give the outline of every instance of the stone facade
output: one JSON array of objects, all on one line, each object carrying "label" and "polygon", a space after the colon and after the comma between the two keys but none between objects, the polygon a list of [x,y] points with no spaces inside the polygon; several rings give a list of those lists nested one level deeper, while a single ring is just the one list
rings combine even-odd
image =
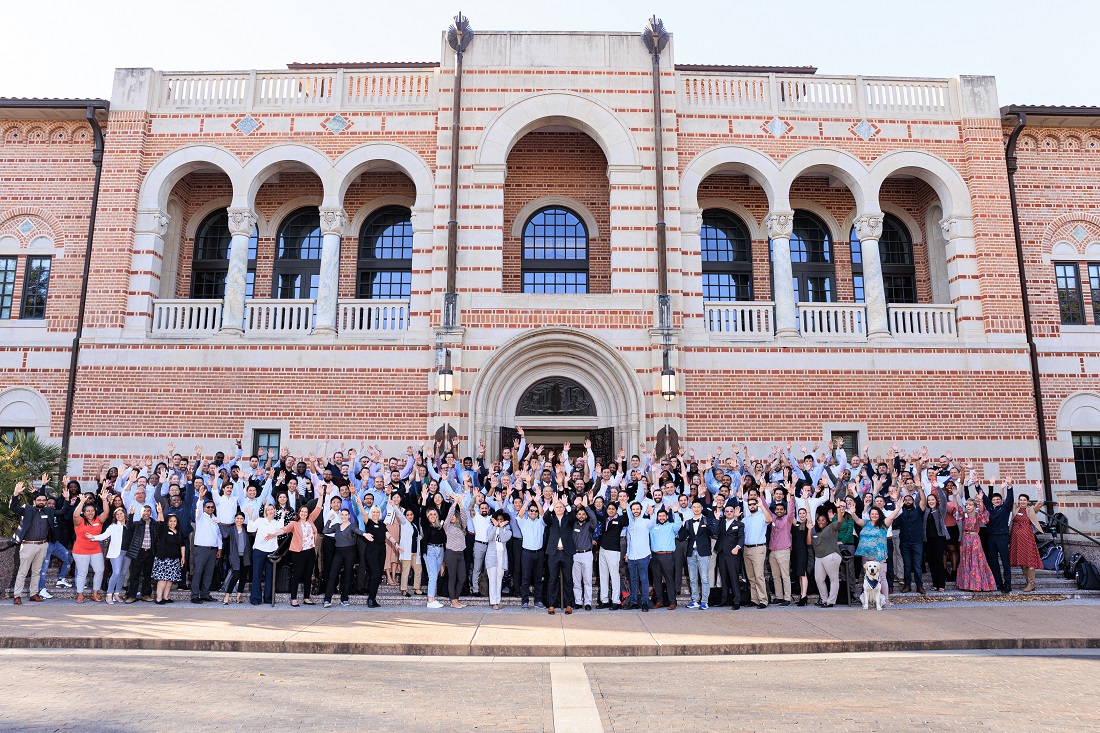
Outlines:
[{"label": "stone facade", "polygon": [[[543,430],[614,430],[614,442],[632,452],[669,424],[691,445],[744,440],[759,454],[778,441],[814,442],[848,430],[878,455],[897,442],[974,462],[983,477],[1039,478],[1036,423],[1003,149],[1006,134],[991,77],[902,80],[677,67],[671,42],[659,61],[671,330],[659,330],[656,167],[651,58],[636,33],[478,33],[464,56],[459,170],[450,170],[455,56],[444,42],[440,65],[378,68],[296,66],[285,72],[181,73],[121,68],[115,75],[73,422],[72,452],[79,472],[90,476],[103,458],[161,453],[168,438],[181,446],[222,443],[255,429],[273,429],[293,452],[315,450],[317,439],[376,443],[395,455],[448,422],[465,439],[499,447],[500,429],[517,423]],[[12,318],[0,322],[0,399],[19,400],[43,434],[59,434],[91,191],[90,132],[83,123],[52,124],[44,119],[0,120],[0,255],[15,253],[19,279],[31,250],[55,253],[46,319],[18,319],[22,284],[16,281]],[[1081,263],[1100,258],[1100,136],[1096,131],[1048,129],[1021,138],[1020,192],[1033,318],[1042,346],[1041,366],[1056,490],[1073,490],[1074,475],[1067,435],[1093,419],[1099,325],[1059,328],[1050,259],[1055,247],[1073,246]],[[548,204],[570,206],[590,230],[589,292],[582,295],[523,294],[519,261],[525,217]],[[411,295],[398,303],[355,300],[359,231],[371,213],[393,204],[411,209],[413,236]],[[752,302],[706,302],[701,251],[702,213],[719,208],[741,218],[751,240]],[[288,216],[304,206],[321,209],[323,241],[317,302],[290,303],[272,298],[277,229]],[[832,303],[803,303],[772,283],[790,280],[793,212],[812,212],[828,231],[833,247]],[[196,230],[209,213],[228,208],[232,239],[223,301],[190,300]],[[516,404],[527,387],[547,376],[567,376],[590,391],[597,417],[516,418]],[[913,243],[915,304],[886,304],[877,247],[886,214],[903,223]],[[451,180],[458,188],[457,329],[442,328]],[[451,351],[456,398],[442,403],[433,390],[444,350]],[[679,385],[675,400],[662,400],[659,377],[667,338]],[[244,297],[251,232],[256,235],[253,299]],[[853,229],[863,255],[858,273],[848,244]],[[860,273],[867,302],[854,302]]]}]

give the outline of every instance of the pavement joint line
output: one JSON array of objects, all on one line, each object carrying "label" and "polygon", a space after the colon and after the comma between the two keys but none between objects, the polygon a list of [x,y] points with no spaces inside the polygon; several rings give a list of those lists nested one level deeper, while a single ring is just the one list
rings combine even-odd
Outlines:
[{"label": "pavement joint line", "polygon": [[578,661],[574,662],[553,661],[549,664],[554,724],[554,728],[557,733],[603,733],[604,730],[591,688],[591,684],[584,664]]}]

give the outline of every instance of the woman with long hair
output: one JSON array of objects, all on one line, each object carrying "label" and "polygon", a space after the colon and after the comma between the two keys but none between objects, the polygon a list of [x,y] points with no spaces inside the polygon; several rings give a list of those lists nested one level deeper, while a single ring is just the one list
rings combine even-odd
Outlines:
[{"label": "woman with long hair", "polygon": [[99,535],[108,516],[108,508],[107,489],[102,489],[101,498],[102,511],[97,514],[95,504],[87,503],[89,494],[81,494],[73,518],[75,537],[72,553],[76,567],[76,603],[85,603],[84,590],[90,565],[94,573],[92,586],[94,602],[102,601],[100,590],[104,568],[104,559],[101,545],[96,541],[88,538],[93,535]]},{"label": "woman with long hair", "polygon": [[162,510],[157,505],[158,520],[165,523],[164,531],[158,533],[152,572],[152,577],[156,582],[156,604],[161,605],[172,602],[169,595],[173,583],[179,583],[182,578],[182,570],[186,562],[186,548],[182,534],[179,529],[179,521],[176,515],[169,515],[165,521]]},{"label": "woman with long hair", "polygon": [[799,504],[796,514],[796,520],[792,527],[791,562],[792,574],[799,579],[800,593],[796,606],[806,606],[808,598],[808,579],[809,549],[812,545],[809,506],[807,501],[808,497],[804,495]]},{"label": "woman with long hair", "polygon": [[427,504],[427,495],[422,495],[421,501],[425,507],[421,516],[422,546],[424,554],[427,577],[427,607],[434,609],[442,608],[443,604],[437,600],[436,595],[440,573],[443,565],[446,537],[442,519],[445,514],[441,511],[440,506],[447,506],[437,502],[434,497],[442,498],[438,492],[433,495],[433,504]]},{"label": "woman with long hair", "polygon": [[925,534],[924,556],[927,560],[931,576],[933,592],[945,592],[947,575],[944,561],[949,535],[946,523],[947,507],[946,494],[934,484],[927,498],[927,506],[924,512]]},{"label": "woman with long hair", "polygon": [[997,587],[982,547],[979,532],[980,528],[988,523],[989,516],[982,501],[973,499],[964,499],[961,490],[956,488],[954,494],[956,520],[959,526],[961,535],[960,560],[956,583],[957,590],[980,592],[995,591]]},{"label": "woman with long hair", "polygon": [[389,498],[384,520],[390,540],[386,543],[385,570],[387,585],[394,586],[398,584],[398,576],[401,571],[401,563],[400,542],[403,513],[400,494],[392,493]]},{"label": "woman with long hair", "polygon": [[316,546],[317,534],[314,522],[324,508],[324,497],[317,500],[316,505],[312,512],[304,504],[298,507],[297,518],[284,526],[277,534],[291,534],[289,549],[292,566],[292,576],[290,590],[290,605],[298,608],[297,592],[300,584],[303,589],[303,603],[307,605],[315,605],[310,598],[312,583],[312,572],[316,562]]},{"label": "woman with long hair", "polygon": [[104,531],[98,534],[88,534],[84,536],[89,540],[99,542],[108,541],[106,557],[111,562],[112,572],[108,582],[106,597],[106,603],[111,604],[122,601],[121,594],[124,588],[124,584],[131,559],[123,550],[128,544],[128,514],[122,506],[113,509],[111,521],[107,523]]},{"label": "woman with long hair", "polygon": [[[1042,531],[1036,512],[1036,504],[1031,503],[1030,498],[1027,494],[1020,494],[1011,521],[1010,546],[1010,565],[1021,569],[1027,581],[1023,591],[1030,592],[1035,590],[1035,571],[1043,567],[1035,538],[1035,531]],[[1042,482],[1037,480],[1035,484],[1038,496],[1042,496],[1043,488]]]},{"label": "woman with long hair", "polygon": [[[881,564],[884,573],[888,572],[887,565],[888,552],[887,541],[887,533],[890,527],[903,508],[903,504],[899,500],[892,515],[886,517],[883,509],[876,505],[870,507],[867,511],[867,519],[857,516],[853,516],[855,523],[862,528],[859,538],[856,554],[866,561],[875,561]],[[887,582],[882,582],[881,591],[885,605],[889,605]]]}]

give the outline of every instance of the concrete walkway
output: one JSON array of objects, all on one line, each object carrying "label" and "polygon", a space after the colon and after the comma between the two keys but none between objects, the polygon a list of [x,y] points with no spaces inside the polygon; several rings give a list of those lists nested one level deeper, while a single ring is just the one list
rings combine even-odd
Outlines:
[{"label": "concrete walkway", "polygon": [[0,648],[90,648],[350,654],[580,657],[756,654],[1040,648],[1080,649],[1100,647],[1100,603],[1082,601],[1055,603],[992,603],[987,605],[899,607],[880,612],[857,609],[780,608],[731,610],[576,613],[572,615],[501,611],[366,611],[359,608],[322,609],[178,604],[165,607],[148,604],[109,607],[101,604],[51,603],[0,607]]}]

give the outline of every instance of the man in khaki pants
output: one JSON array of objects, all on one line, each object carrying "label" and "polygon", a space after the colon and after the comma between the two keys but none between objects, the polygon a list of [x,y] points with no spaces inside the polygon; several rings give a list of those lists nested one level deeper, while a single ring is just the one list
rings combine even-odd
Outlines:
[{"label": "man in khaki pants", "polygon": [[773,584],[773,594],[778,605],[789,606],[791,602],[790,562],[792,542],[792,524],[795,517],[793,513],[793,498],[786,494],[783,501],[775,504],[769,548],[770,552],[769,565],[771,569]]},{"label": "man in khaki pants", "polygon": [[749,585],[751,602],[759,608],[766,608],[768,604],[768,596],[765,581],[765,568],[767,525],[773,521],[773,516],[768,509],[766,502],[761,501],[756,492],[752,491],[749,496],[743,499],[745,514],[742,521],[744,525],[744,562]]},{"label": "man in khaki pants", "polygon": [[46,506],[45,490],[48,484],[49,475],[42,475],[43,490],[35,495],[31,504],[21,507],[20,500],[26,485],[22,482],[17,483],[9,506],[12,512],[21,516],[20,524],[15,534],[15,541],[20,544],[18,571],[13,589],[13,603],[20,606],[23,586],[29,578],[33,584],[29,589],[31,601],[39,602],[43,600],[37,593],[37,581],[48,550],[50,529],[53,519],[54,510]]}]

